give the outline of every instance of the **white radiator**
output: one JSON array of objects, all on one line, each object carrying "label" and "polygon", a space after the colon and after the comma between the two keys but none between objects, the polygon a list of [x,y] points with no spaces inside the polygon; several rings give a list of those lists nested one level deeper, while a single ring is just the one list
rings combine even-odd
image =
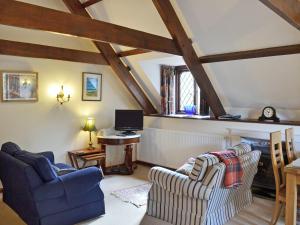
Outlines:
[{"label": "white radiator", "polygon": [[219,151],[224,149],[226,144],[225,136],[197,133],[161,129],[149,128],[145,128],[142,135],[141,145],[138,152],[138,160],[169,167],[173,168],[177,168],[183,164],[190,157],[194,157],[202,153],[213,151]]}]

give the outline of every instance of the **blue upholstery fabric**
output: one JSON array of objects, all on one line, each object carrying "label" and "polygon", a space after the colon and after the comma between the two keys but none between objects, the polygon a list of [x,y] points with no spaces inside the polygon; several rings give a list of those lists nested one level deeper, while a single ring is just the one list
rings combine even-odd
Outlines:
[{"label": "blue upholstery fabric", "polygon": [[37,153],[47,158],[51,163],[52,164],[54,164],[54,156],[53,152],[49,151],[44,151],[46,152],[41,152]]},{"label": "blue upholstery fabric", "polygon": [[55,165],[55,166],[61,169],[67,169],[74,168],[69,165],[61,163],[57,163],[53,165]]},{"label": "blue upholstery fabric", "polygon": [[[70,225],[105,214],[104,196],[99,184],[102,178],[101,173],[98,168],[89,168],[77,171],[58,177],[51,181],[44,181],[34,168],[30,165],[9,154],[4,151],[0,151],[0,178],[4,188],[3,198],[4,202],[10,206],[28,225]],[[60,164],[61,167],[70,167],[65,165]]]},{"label": "blue upholstery fabric", "polygon": [[16,144],[12,142],[7,142],[3,144],[1,148],[1,151],[3,151],[8,154],[14,156],[15,154],[16,153],[22,151],[20,147]]},{"label": "blue upholstery fabric", "polygon": [[27,164],[32,166],[40,176],[45,182],[51,181],[57,178],[57,176],[51,165],[50,161],[45,157],[43,155],[31,153],[26,151],[22,151],[15,154],[15,157],[20,160]]},{"label": "blue upholstery fabric", "polygon": [[66,192],[67,197],[70,199],[74,197],[79,193],[82,194],[88,192],[94,188],[95,187],[99,185],[99,183],[102,179],[102,174],[99,169],[99,168],[94,167],[90,167],[81,170],[64,175],[59,177],[63,184]]},{"label": "blue upholstery fabric", "polygon": [[69,173],[77,171],[75,168],[60,168],[55,165],[51,165],[51,166],[57,175],[58,176],[64,175]]}]

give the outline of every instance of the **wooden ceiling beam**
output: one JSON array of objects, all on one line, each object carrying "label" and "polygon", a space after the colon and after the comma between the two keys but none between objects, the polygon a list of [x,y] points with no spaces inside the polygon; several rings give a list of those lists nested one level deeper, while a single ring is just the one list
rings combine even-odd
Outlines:
[{"label": "wooden ceiling beam", "polygon": [[182,55],[188,67],[195,79],[202,92],[203,92],[210,107],[216,118],[217,117],[223,115],[226,113],[224,108],[207,75],[193,47],[191,42],[180,21],[170,1],[171,0],[152,0],[160,15],[171,35],[173,39],[176,43],[182,53]]},{"label": "wooden ceiling beam", "polygon": [[151,52],[150,50],[138,49],[134,49],[130,50],[124,51],[118,53],[118,57],[125,57],[135,55],[147,53]]},{"label": "wooden ceiling beam", "polygon": [[[130,93],[131,93],[143,110],[145,114],[156,114],[157,111],[149,99],[128,69],[128,68],[121,60],[110,44],[101,42],[94,42],[94,43],[101,53],[102,53],[109,63],[114,71]],[[90,18],[90,16],[85,9],[78,0],[62,0],[65,4],[72,13],[84,16]]]},{"label": "wooden ceiling beam", "polygon": [[99,2],[103,0],[89,0],[83,3],[82,4],[83,7],[86,8]]},{"label": "wooden ceiling beam", "polygon": [[293,26],[300,30],[300,1],[298,0],[259,0],[263,3],[277,14],[287,21],[288,22]]},{"label": "wooden ceiling beam", "polygon": [[0,40],[0,54],[6,55],[26,57],[39,58],[59,60],[74,62],[103,65],[108,65],[108,63],[101,53],[83,51],[49,46],[27,43],[13,41],[5,40]]},{"label": "wooden ceiling beam", "polygon": [[295,44],[297,45],[292,45],[276,47],[265,48],[261,49],[242,51],[237,52],[225,53],[210,55],[200,57],[199,59],[201,63],[210,63],[227,61],[238,60],[265,57],[278,56],[296,54],[300,54],[300,44]]},{"label": "wooden ceiling beam", "polygon": [[[85,38],[100,41],[118,44],[131,47],[144,49],[178,55],[179,53],[177,47],[172,39],[159,36],[117,25],[84,17],[82,11],[76,15],[56,10],[30,4],[13,0],[0,0],[0,24],[19,27],[53,32]],[[80,3],[78,4],[84,9]],[[26,16],[24,16],[24,12],[26,12]]]}]

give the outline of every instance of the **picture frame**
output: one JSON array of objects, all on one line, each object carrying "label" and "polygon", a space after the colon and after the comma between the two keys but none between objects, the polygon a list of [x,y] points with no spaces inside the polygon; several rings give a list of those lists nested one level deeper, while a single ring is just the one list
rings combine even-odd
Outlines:
[{"label": "picture frame", "polygon": [[101,101],[102,99],[102,74],[93,73],[87,72],[83,72],[82,75],[82,101]]},{"label": "picture frame", "polygon": [[5,102],[34,102],[38,101],[38,73],[36,72],[9,71],[8,71],[1,71],[1,93],[2,101]]}]

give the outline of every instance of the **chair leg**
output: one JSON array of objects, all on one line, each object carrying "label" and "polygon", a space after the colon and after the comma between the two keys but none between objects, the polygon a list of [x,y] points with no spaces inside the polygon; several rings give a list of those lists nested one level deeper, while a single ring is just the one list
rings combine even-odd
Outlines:
[{"label": "chair leg", "polygon": [[276,225],[277,222],[279,217],[282,210],[283,205],[280,201],[276,199],[275,206],[273,213],[272,218],[270,225]]}]

